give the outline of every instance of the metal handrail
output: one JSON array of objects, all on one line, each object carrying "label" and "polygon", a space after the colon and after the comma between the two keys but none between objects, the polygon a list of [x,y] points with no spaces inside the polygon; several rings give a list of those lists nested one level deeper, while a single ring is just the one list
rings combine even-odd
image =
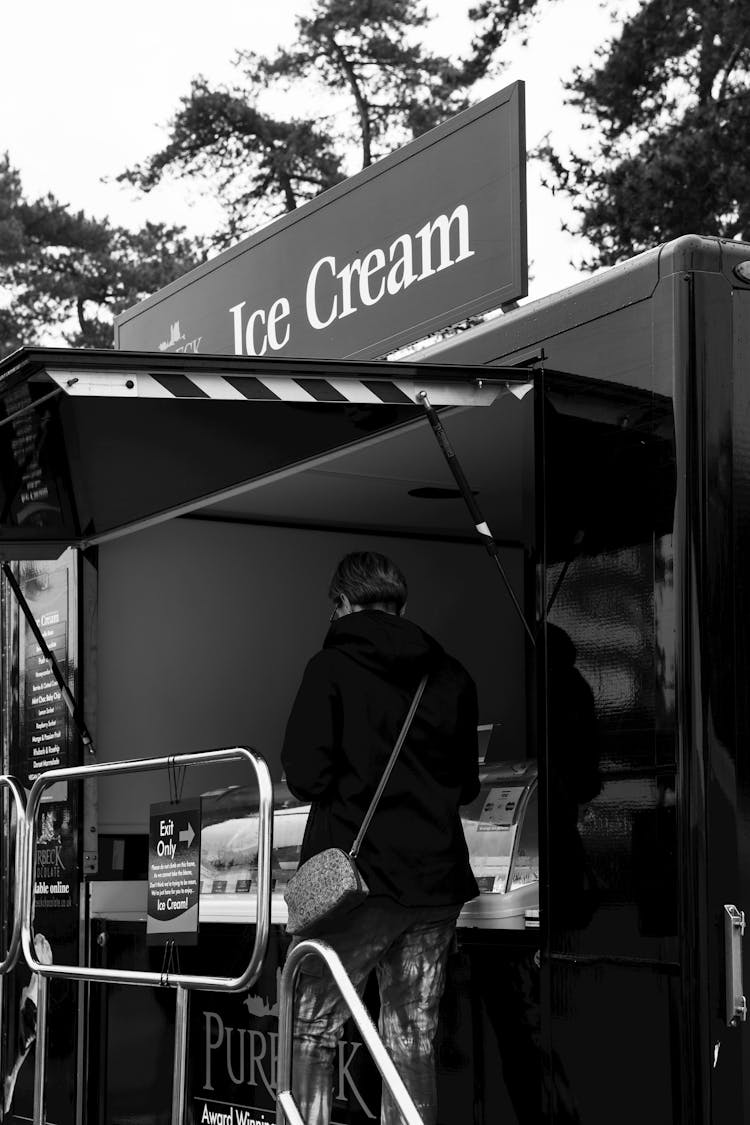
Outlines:
[{"label": "metal handrail", "polygon": [[[166,757],[130,760],[47,770],[36,779],[29,796],[26,815],[28,825],[24,881],[21,912],[22,922],[21,934],[24,956],[31,970],[44,976],[91,981],[149,986],[164,985],[223,992],[241,991],[252,985],[259,975],[267,947],[270,924],[272,831],[273,825],[273,797],[270,773],[264,759],[248,747],[235,747]],[[257,917],[255,941],[249,964],[239,977],[229,977],[174,973],[167,976],[163,972],[107,969],[75,965],[43,964],[36,957],[33,946],[32,919],[35,850],[36,844],[33,828],[44,789],[57,781],[80,780],[103,776],[237,760],[247,760],[254,767],[259,789],[258,870]]]},{"label": "metal handrail", "polygon": [[11,775],[0,775],[0,788],[6,788],[10,790],[15,804],[17,816],[15,850],[15,907],[13,913],[13,924],[6,955],[0,962],[0,976],[7,974],[16,966],[21,948],[22,912],[20,908],[24,883],[23,867],[25,859],[26,809],[25,793],[19,782]]},{"label": "metal handrail", "polygon": [[423,1120],[386,1049],[362,1001],[337,954],[327,943],[313,939],[305,939],[289,950],[281,976],[279,991],[278,1071],[276,1125],[306,1125],[291,1092],[293,1013],[294,992],[302,962],[307,956],[317,956],[325,962],[342,997],[385,1083],[394,1099],[406,1125],[424,1125]]},{"label": "metal handrail", "polygon": [[[28,966],[40,976],[37,1004],[37,1035],[34,1082],[34,1125],[46,1125],[46,1036],[49,977],[123,984],[176,987],[176,1017],[173,1068],[171,1125],[183,1125],[185,1108],[189,989],[227,992],[240,991],[251,986],[260,974],[267,949],[270,924],[272,837],[273,827],[273,792],[270,774],[265,760],[249,747],[235,747],[173,756],[48,770],[39,775],[31,790],[25,815],[21,909],[21,943]],[[34,826],[44,790],[55,782],[153,770],[240,759],[249,760],[255,772],[259,791],[258,822],[258,892],[256,898],[256,935],[250,961],[244,972],[236,978],[189,974],[101,969],[85,966],[42,964],[36,957],[33,944],[32,921],[36,840]]]},{"label": "metal handrail", "polygon": [[[16,809],[16,834],[14,854],[15,879],[14,888],[13,919],[7,951],[0,963],[0,1020],[4,1020],[6,999],[5,994],[5,978],[15,967],[19,959],[21,944],[22,915],[20,905],[24,881],[23,866],[25,859],[25,841],[27,828],[25,792],[19,782],[11,775],[0,775],[0,788],[7,788],[11,793]],[[3,871],[3,886],[10,888],[10,878],[6,879]]]}]

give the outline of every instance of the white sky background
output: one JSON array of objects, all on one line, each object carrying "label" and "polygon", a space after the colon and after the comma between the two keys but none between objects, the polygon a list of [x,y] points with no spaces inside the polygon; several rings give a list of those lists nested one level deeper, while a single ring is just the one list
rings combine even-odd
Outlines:
[{"label": "white sky background", "polygon": [[[209,234],[218,221],[217,205],[205,184],[171,183],[139,199],[133,188],[113,183],[115,176],[165,145],[167,124],[194,77],[202,73],[213,85],[237,80],[232,61],[236,48],[265,53],[293,41],[295,16],[311,7],[310,0],[138,0],[116,6],[103,0],[37,0],[33,3],[5,0],[0,25],[2,64],[0,71],[0,152],[6,149],[21,175],[28,198],[51,192],[71,208],[135,229],[148,220],[180,223],[196,234]],[[548,131],[556,148],[582,147],[579,114],[563,104],[562,83],[576,64],[588,65],[597,47],[614,34],[613,14],[625,5],[588,0],[540,0],[541,15],[531,27],[528,48],[516,43],[503,53],[512,64],[473,93],[477,99],[519,78],[526,80],[528,149],[534,148]],[[528,217],[531,297],[542,296],[575,282],[582,274],[569,262],[587,255],[587,244],[560,231],[561,219],[570,218],[566,202],[540,186],[540,166],[528,163]],[[428,7],[435,17],[424,38],[434,51],[455,57],[467,53],[475,28],[466,15],[474,0],[429,0]]]}]

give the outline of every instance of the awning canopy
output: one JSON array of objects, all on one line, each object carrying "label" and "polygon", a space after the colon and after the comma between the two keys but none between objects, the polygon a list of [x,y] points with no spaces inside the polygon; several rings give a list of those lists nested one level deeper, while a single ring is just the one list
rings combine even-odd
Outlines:
[{"label": "awning canopy", "polygon": [[[458,422],[468,406],[491,408],[507,395],[520,402],[533,384],[526,368],[436,366],[418,363],[362,363],[183,354],[27,348],[0,362],[0,555],[6,559],[53,557],[69,546],[87,546],[170,517],[204,510],[221,517],[248,507],[237,500],[261,485],[280,485],[291,476],[351,453],[360,457],[359,476],[374,478],[372,455],[365,473],[361,461],[372,450],[387,479],[402,451],[434,444],[426,430],[420,392],[426,392],[432,406],[459,408]],[[417,517],[413,499],[408,514],[391,515],[392,530],[414,524],[426,534],[446,527],[431,514]],[[437,480],[413,479],[409,497],[439,500],[443,471]],[[320,472],[309,495],[319,521],[327,501],[326,482]],[[518,416],[507,425],[506,442],[518,441]],[[290,519],[301,520],[302,493],[297,489]],[[283,487],[276,497],[264,487],[264,505],[283,503]],[[456,535],[468,530],[464,513],[455,512]],[[373,448],[391,437],[394,442],[380,450]]]}]

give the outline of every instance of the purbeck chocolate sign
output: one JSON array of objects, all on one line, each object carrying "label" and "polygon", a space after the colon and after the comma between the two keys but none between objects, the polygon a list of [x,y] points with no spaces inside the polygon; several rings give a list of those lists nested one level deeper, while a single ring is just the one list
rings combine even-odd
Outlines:
[{"label": "purbeck chocolate sign", "polygon": [[527,293],[523,84],[519,82],[492,96],[238,244],[120,316],[116,323],[116,346],[124,349],[320,358],[376,358],[465,317],[517,299]]}]

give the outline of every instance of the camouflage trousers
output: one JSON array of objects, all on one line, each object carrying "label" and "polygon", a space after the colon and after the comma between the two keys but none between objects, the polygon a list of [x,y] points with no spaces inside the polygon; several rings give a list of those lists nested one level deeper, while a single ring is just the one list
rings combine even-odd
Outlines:
[{"label": "camouflage trousers", "polygon": [[[391,901],[372,897],[352,911],[341,926],[318,936],[334,948],[361,996],[370,972],[376,972],[380,996],[379,1033],[425,1124],[436,1125],[437,1117],[434,1045],[440,1002],[444,987],[446,962],[454,936],[459,907],[403,907]],[[295,1010],[292,1086],[294,1096],[306,1125],[329,1125],[332,1105],[333,1071],[337,1043],[349,1014],[324,964],[311,958],[303,962],[298,981]],[[401,1125],[403,1120],[386,1089],[382,1092],[381,1125]]]}]

